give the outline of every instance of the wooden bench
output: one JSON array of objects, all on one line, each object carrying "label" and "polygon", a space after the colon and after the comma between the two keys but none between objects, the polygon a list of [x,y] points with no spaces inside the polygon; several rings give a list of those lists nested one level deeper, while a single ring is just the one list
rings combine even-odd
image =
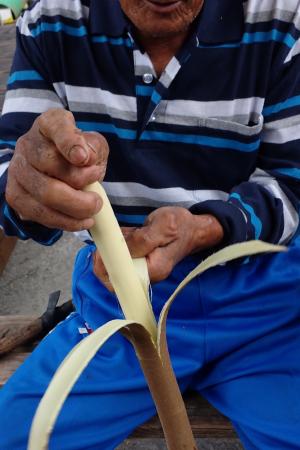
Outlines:
[{"label": "wooden bench", "polygon": [[[195,437],[208,438],[234,438],[236,435],[229,421],[217,411],[205,400],[196,393],[188,393],[185,398],[187,408]],[[0,358],[0,387],[2,387],[8,379],[25,359],[28,357],[35,346],[35,343],[24,346],[19,348],[7,355]],[[151,439],[164,437],[162,431],[158,418],[156,417],[138,428],[131,436],[130,439],[142,439],[146,438]],[[19,327],[30,323],[34,318],[30,316],[0,316],[0,337],[3,329],[9,326],[14,327]]]}]

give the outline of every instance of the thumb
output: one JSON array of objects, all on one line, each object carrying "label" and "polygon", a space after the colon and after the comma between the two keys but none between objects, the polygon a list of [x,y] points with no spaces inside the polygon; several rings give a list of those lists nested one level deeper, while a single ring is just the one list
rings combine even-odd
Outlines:
[{"label": "thumb", "polygon": [[133,257],[143,257],[148,255],[152,252],[157,248],[166,246],[175,240],[177,236],[175,230],[168,226],[163,220],[156,216],[146,223],[146,225],[140,228],[137,228],[130,233],[129,235],[125,236],[127,244],[129,248],[130,252]]},{"label": "thumb", "polygon": [[85,133],[77,128],[73,114],[71,112],[61,109],[52,109],[40,115],[36,122],[39,133],[52,142],[55,146],[58,152],[68,161],[72,164],[78,166],[88,166],[96,164],[101,164],[104,160],[106,164],[108,154],[108,144],[104,137],[98,133]]}]

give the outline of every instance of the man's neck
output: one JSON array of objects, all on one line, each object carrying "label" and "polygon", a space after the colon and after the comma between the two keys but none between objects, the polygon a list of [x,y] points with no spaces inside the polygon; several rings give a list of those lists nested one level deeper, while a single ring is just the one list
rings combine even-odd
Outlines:
[{"label": "man's neck", "polygon": [[144,36],[138,32],[138,39],[149,56],[152,62],[158,77],[160,76],[166,67],[169,62],[182,46],[188,34],[188,30],[177,35],[161,38],[157,38],[149,36]]}]

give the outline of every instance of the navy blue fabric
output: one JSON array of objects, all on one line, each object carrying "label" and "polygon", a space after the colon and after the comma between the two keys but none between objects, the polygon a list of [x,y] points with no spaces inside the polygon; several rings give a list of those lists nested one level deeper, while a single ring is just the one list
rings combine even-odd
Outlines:
[{"label": "navy blue fabric", "polygon": [[[8,91],[0,123],[0,164],[7,160],[7,149],[14,149],[17,138],[29,130],[36,116],[51,107],[66,108],[73,112],[79,129],[101,132],[109,142],[110,156],[105,182],[115,211],[123,225],[140,224],[149,212],[163,204],[191,207],[195,214],[205,210],[215,215],[225,227],[226,243],[258,238],[275,243],[288,243],[298,228],[300,162],[298,149],[300,136],[294,130],[300,127],[300,89],[299,30],[296,7],[287,3],[287,11],[277,9],[275,0],[270,0],[265,11],[256,1],[207,0],[186,42],[161,77],[157,77],[148,57],[136,41],[133,27],[121,10],[118,0],[88,1],[72,0],[68,11],[62,3],[58,6],[47,0],[39,0],[17,23],[17,49],[8,83]],[[53,242],[53,232],[14,221],[6,215],[5,231],[48,244]],[[145,84],[143,74],[153,74],[153,80]],[[154,190],[149,199],[143,188]],[[120,192],[115,183],[121,183],[125,198]],[[1,199],[2,216],[6,205]]]},{"label": "navy blue fabric", "polygon": [[[189,388],[196,389],[232,420],[245,448],[249,450],[295,450],[299,448],[300,434],[300,407],[298,394],[300,387],[299,329],[300,311],[300,239],[294,241],[288,252],[254,259],[247,265],[232,264],[215,268],[194,280],[177,298],[170,311],[168,322],[168,342],[173,364],[182,390]],[[131,345],[120,335],[114,335],[98,353],[75,385],[60,414],[50,442],[50,450],[112,450],[137,426],[152,416],[155,410],[145,381]],[[0,392],[0,448],[4,450],[25,450],[31,421],[39,401],[57,367],[66,355],[85,335],[80,334],[80,328],[96,328],[114,318],[123,318],[115,297],[106,290],[92,273],[92,256],[95,246],[85,246],[77,257],[73,281],[73,295],[76,311],[43,340],[40,345]],[[191,257],[177,266],[167,281],[153,286],[152,303],[157,318],[165,301],[185,275],[197,265],[197,258]]]}]

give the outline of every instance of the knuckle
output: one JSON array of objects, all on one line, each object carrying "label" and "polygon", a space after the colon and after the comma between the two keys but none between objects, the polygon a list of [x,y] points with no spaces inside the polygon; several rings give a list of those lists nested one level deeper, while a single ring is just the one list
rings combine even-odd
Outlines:
[{"label": "knuckle", "polygon": [[[28,215],[28,211],[26,207],[25,206],[26,202],[24,202],[24,197],[17,187],[8,183],[6,188],[5,197],[7,204],[11,207],[20,215],[22,214],[22,217]],[[26,216],[25,220],[29,220]]]},{"label": "knuckle", "polygon": [[37,119],[36,124],[37,125],[40,132],[44,134],[44,130],[48,128],[47,124],[47,120],[42,116],[41,115],[39,119]]},{"label": "knuckle", "polygon": [[42,140],[36,145],[35,150],[36,156],[38,161],[43,161],[51,163],[57,158],[56,154],[53,150],[52,146],[49,142],[45,140]]},{"label": "knuckle", "polygon": [[52,110],[49,110],[43,113],[37,118],[35,122],[38,126],[39,129],[44,129],[48,128],[49,121],[52,116]]},{"label": "knuckle", "polygon": [[15,174],[20,173],[24,174],[24,170],[26,170],[27,164],[26,158],[21,154],[16,154],[13,160],[12,165],[12,170],[13,170]]},{"label": "knuckle", "polygon": [[14,208],[16,203],[17,197],[17,195],[15,191],[11,186],[10,182],[8,181],[5,193],[5,198],[7,202],[10,206]]},{"label": "knuckle", "polygon": [[16,154],[19,153],[26,153],[32,146],[32,141],[30,137],[29,133],[26,133],[17,140],[15,150]]},{"label": "knuckle", "polygon": [[66,110],[62,108],[51,108],[45,112],[40,115],[36,120],[37,129],[43,134],[47,136],[49,131],[54,128],[55,129],[61,126],[62,123],[69,121],[75,124],[74,116],[71,112]]},{"label": "knuckle", "polygon": [[139,230],[137,230],[136,237],[137,237],[140,244],[141,245],[146,248],[150,246],[152,241],[150,234],[142,228]]},{"label": "knuckle", "polygon": [[70,121],[74,122],[74,118],[73,113],[70,112],[70,111],[63,109],[57,109],[58,112],[59,110],[59,115],[60,113],[62,117],[68,120],[72,120]]},{"label": "knuckle", "polygon": [[167,234],[174,235],[175,237],[178,233],[179,229],[179,225],[177,220],[177,216],[174,211],[170,209],[171,210],[165,211],[165,212],[163,220],[165,224],[165,229]]},{"label": "knuckle", "polygon": [[71,112],[61,108],[50,108],[50,109],[41,114],[37,120],[39,121],[40,125],[44,125],[47,126],[49,125],[49,121],[65,119],[73,119],[73,115]]},{"label": "knuckle", "polygon": [[167,208],[164,212],[163,210],[165,220],[167,221],[168,225],[172,225],[176,219],[176,216],[174,211],[172,210],[174,209]]}]

